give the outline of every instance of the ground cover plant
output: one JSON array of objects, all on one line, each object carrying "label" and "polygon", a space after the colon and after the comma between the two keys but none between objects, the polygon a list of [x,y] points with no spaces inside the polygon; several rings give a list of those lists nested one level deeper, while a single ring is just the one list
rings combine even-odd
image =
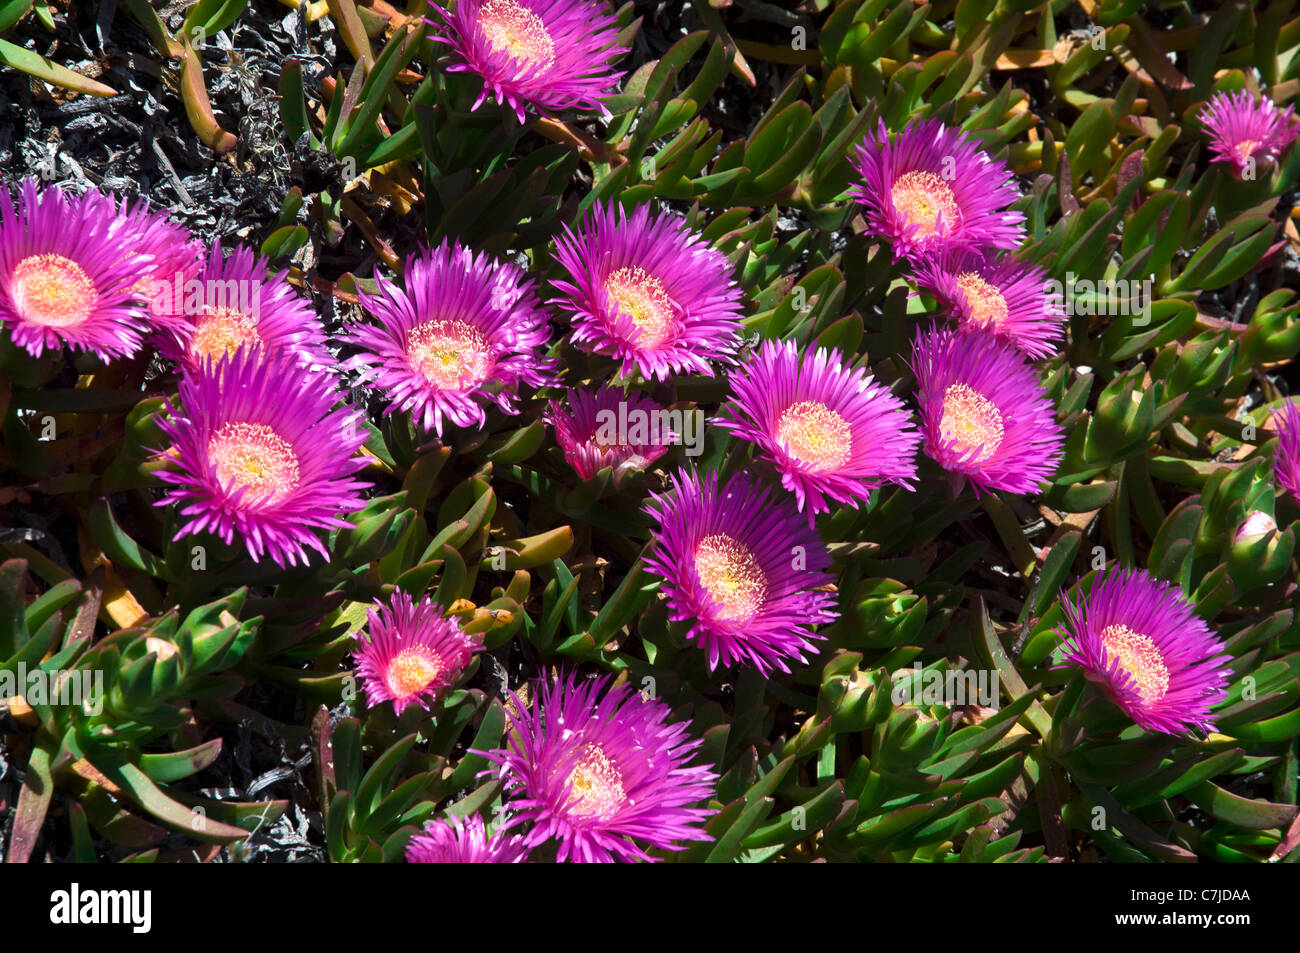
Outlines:
[{"label": "ground cover plant", "polygon": [[1291,397],[1299,348],[1300,13],[1294,3],[980,0],[699,0],[684,4],[573,0],[211,0],[93,4],[7,0],[0,8],[0,847],[9,861],[656,862],[1293,862],[1300,857],[1300,655],[1295,524],[1300,512],[1300,414]]}]

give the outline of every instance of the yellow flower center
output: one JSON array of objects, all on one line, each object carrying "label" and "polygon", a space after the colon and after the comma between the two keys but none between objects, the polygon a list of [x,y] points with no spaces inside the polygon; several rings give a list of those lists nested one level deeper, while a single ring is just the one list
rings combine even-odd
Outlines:
[{"label": "yellow flower center", "polygon": [[478,22],[494,52],[507,54],[534,73],[546,72],[552,65],[555,58],[554,42],[542,18],[515,0],[489,0],[480,10]]},{"label": "yellow flower center", "polygon": [[491,369],[492,361],[487,341],[479,330],[466,322],[451,320],[435,320],[419,325],[408,334],[407,354],[411,367],[430,384],[440,389],[455,391],[469,389],[483,382]]},{"label": "yellow flower center", "polygon": [[852,445],[851,426],[842,415],[817,401],[801,401],[790,406],[782,413],[777,424],[777,436],[794,458],[820,472],[838,469],[850,460]]},{"label": "yellow flower center", "polygon": [[673,339],[676,334],[675,310],[662,282],[639,267],[624,267],[610,274],[604,283],[610,304],[622,315],[631,320],[639,332],[635,344],[644,347],[657,347]]},{"label": "yellow flower center", "polygon": [[389,663],[386,674],[386,678],[390,691],[400,698],[408,697],[425,689],[442,671],[442,661],[432,649],[422,645],[405,648],[398,652]]},{"label": "yellow flower center", "polygon": [[243,502],[258,501],[265,505],[280,501],[297,487],[299,479],[298,461],[292,447],[270,428],[262,424],[242,423],[227,423],[211,437],[208,447],[209,457],[216,470],[218,480],[230,493],[245,487]]},{"label": "yellow flower center", "polygon": [[1108,666],[1111,661],[1136,684],[1138,692],[1143,704],[1148,706],[1160,701],[1168,691],[1170,677],[1161,652],[1149,637],[1135,632],[1126,625],[1110,625],[1102,632],[1101,639]]},{"label": "yellow flower center", "polygon": [[891,187],[891,198],[896,211],[905,219],[906,223],[917,227],[917,234],[921,237],[930,237],[936,234],[940,213],[949,231],[961,226],[962,216],[954,195],[948,184],[937,174],[924,171],[911,171],[900,176]]},{"label": "yellow flower center", "polygon": [[582,817],[607,817],[627,800],[620,771],[606,756],[599,745],[588,743],[581,752],[577,763],[569,778],[571,788],[570,801],[566,809],[568,813]]},{"label": "yellow flower center", "polygon": [[261,346],[262,340],[253,318],[240,312],[221,308],[214,308],[206,311],[198,320],[190,347],[191,356],[197,360],[208,359],[216,361],[227,355],[233,355],[244,345],[251,351]]},{"label": "yellow flower center", "polygon": [[730,536],[719,534],[704,538],[695,551],[695,569],[705,589],[720,606],[716,616],[722,620],[745,622],[753,618],[765,602],[767,593],[766,577],[758,561],[748,549]]},{"label": "yellow flower center", "polygon": [[79,264],[63,256],[52,254],[44,254],[25,258],[17,264],[12,275],[12,294],[16,309],[27,322],[45,327],[67,327],[81,324],[90,316],[98,300],[98,295],[90,278]]},{"label": "yellow flower center", "polygon": [[999,289],[985,281],[983,277],[973,272],[968,272],[958,275],[957,286],[967,306],[969,323],[982,329],[1000,330],[1008,320],[1009,310],[1005,299]]},{"label": "yellow flower center", "polygon": [[1232,146],[1239,160],[1244,163],[1263,144],[1259,141],[1253,140],[1243,140]]},{"label": "yellow flower center", "polygon": [[974,462],[984,462],[996,452],[1004,436],[1002,417],[997,408],[989,399],[967,385],[951,384],[945,392],[940,423],[940,438],[953,444],[959,454],[964,456],[975,449]]}]

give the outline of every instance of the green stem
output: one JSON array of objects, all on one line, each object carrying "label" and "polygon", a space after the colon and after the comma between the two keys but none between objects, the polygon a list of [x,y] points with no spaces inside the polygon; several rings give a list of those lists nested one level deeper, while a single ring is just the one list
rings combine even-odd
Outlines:
[{"label": "green stem", "polygon": [[981,505],[992,521],[1014,565],[1027,578],[1031,577],[1037,565],[1037,556],[1025,536],[1019,521],[1009,506],[999,497],[988,494],[981,496]]}]

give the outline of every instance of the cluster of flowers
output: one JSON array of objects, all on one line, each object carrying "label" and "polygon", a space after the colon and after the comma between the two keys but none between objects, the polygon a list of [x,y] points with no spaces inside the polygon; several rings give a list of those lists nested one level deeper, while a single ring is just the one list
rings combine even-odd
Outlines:
[{"label": "cluster of flowers", "polygon": [[[512,691],[508,711],[512,726],[508,748],[475,753],[501,766],[510,814],[490,836],[480,817],[450,817],[432,823],[409,843],[407,857],[412,862],[521,862],[538,846],[555,839],[557,861],[653,860],[632,838],[653,846],[674,849],[679,842],[708,838],[696,825],[713,812],[689,805],[708,797],[718,776],[709,767],[688,765],[701,742],[689,738],[687,723],[668,724],[669,706],[635,692],[626,683],[611,687],[607,678],[579,683],[571,673],[543,683],[531,706]],[[390,603],[371,608],[356,660],[369,705],[391,702],[397,715],[413,704],[428,710],[466,674],[467,667],[482,645],[428,597],[418,602],[399,590]],[[520,835],[506,833],[526,823],[529,829]]]},{"label": "cluster of flowers", "polygon": [[[160,419],[172,468],[160,475],[171,487],[160,501],[186,518],[175,539],[203,532],[243,543],[251,559],[294,565],[311,549],[329,557],[318,531],[347,525],[340,516],[363,506],[363,412],[343,405],[324,331],[312,307],[292,289],[284,272],[268,277],[266,262],[248,251],[208,252],[163,214],[91,191],[77,198],[27,181],[15,208],[7,193],[0,197],[0,316],[12,342],[35,357],[64,346],[110,360],[155,351],[177,363],[180,401]],[[523,271],[453,244],[422,252],[407,262],[401,287],[376,274],[378,290],[361,301],[377,320],[348,336],[361,352],[351,363],[388,401],[385,413],[408,412],[416,423],[441,435],[445,426],[482,427],[487,402],[515,414],[519,388],[557,383],[552,360],[540,354],[550,336],[548,319]],[[541,693],[534,713],[536,744],[522,753],[498,753],[503,764],[516,764],[528,797],[514,804],[520,819],[531,802],[557,804],[570,822],[560,858],[646,857],[626,836],[665,844],[702,835],[689,824],[709,812],[684,806],[706,796],[716,776],[707,768],[684,766],[696,748],[683,725],[667,726],[668,707],[623,689],[566,682]],[[651,377],[702,369],[735,351],[741,298],[724,259],[671,215],[653,216],[644,207],[627,216],[611,206],[597,208],[585,229],[565,235],[557,257],[570,272],[555,303],[567,306],[575,340]],[[401,594],[372,611],[357,663],[371,705],[391,701],[399,712],[416,701],[426,707],[460,679],[479,645],[428,599],[417,604]],[[569,451],[592,451],[593,432],[557,406],[556,433]],[[569,393],[576,412],[610,398],[605,391]],[[253,304],[240,304],[227,282],[254,288]],[[173,285],[196,294],[176,294],[164,308],[154,290]],[[555,827],[538,823],[529,835],[530,845]],[[595,453],[631,454],[635,448],[597,446]],[[567,720],[574,744],[554,740]]]},{"label": "cluster of flowers", "polygon": [[[874,139],[857,149],[857,166],[864,182],[853,191],[865,207],[869,232],[893,244],[895,259],[907,259],[915,282],[957,324],[955,329],[921,329],[913,344],[913,356],[927,452],[947,468],[957,487],[964,476],[976,489],[1031,492],[1055,473],[1064,441],[1053,407],[1028,360],[1054,354],[1063,335],[1065,318],[1049,294],[1045,270],[1014,255],[1023,238],[1023,216],[1007,207],[1019,196],[1009,170],[995,162],[966,135],[929,120],[892,137],[880,126]],[[1178,589],[1141,571],[1112,567],[1074,604],[1062,593],[1065,619],[1063,662],[1077,666],[1102,686],[1135,722],[1148,730],[1171,733],[1213,727],[1210,710],[1225,698],[1228,675],[1221,643]]]},{"label": "cluster of flowers", "polygon": [[[987,258],[972,248],[1012,246],[1021,239],[1019,214],[1004,209],[1016,195],[1010,176],[962,134],[925,121],[893,139],[883,130],[857,154],[869,229],[917,267],[921,287],[952,290],[938,295],[957,328],[923,330],[913,345],[923,432],[917,434],[901,401],[831,349],[801,356],[792,343],[769,342],[731,375],[732,399],[716,422],[754,445],[761,459],[776,469],[789,498],[742,473],[721,484],[716,474],[676,473],[670,492],[652,495],[648,508],[658,523],[646,567],[662,577],[671,619],[690,622],[689,636],[705,648],[711,668],[737,662],[786,671],[820,638],[809,627],[835,619],[828,556],[810,520],[836,503],[856,506],[885,481],[909,485],[918,444],[955,477],[983,490],[1036,491],[1055,472],[1063,438],[1052,406],[1025,355],[1053,354],[1065,317],[1049,310],[1042,270],[1009,257]],[[665,848],[696,835],[682,790],[707,791],[707,776],[676,761],[693,746],[661,744],[655,781],[634,799],[625,772],[644,766],[646,742],[612,756],[613,747],[648,716],[660,725],[668,709],[657,701],[637,701],[624,685],[598,701],[599,684],[548,683],[527,715],[511,715],[516,730],[509,748],[486,754],[502,768],[516,814],[490,838],[477,823],[438,822],[412,844],[412,859],[521,859],[525,850],[555,837],[563,860],[632,857],[628,836]],[[642,207],[625,219],[610,208],[596,212],[594,234],[565,234],[556,258],[575,279],[558,284],[579,340],[648,378],[686,369],[712,374],[704,359],[733,364],[739,311],[724,262],[681,229],[667,230]],[[1228,674],[1220,643],[1178,590],[1138,570],[1115,569],[1095,581],[1089,593],[1066,605],[1065,662],[1079,666],[1145,729],[1172,733],[1212,726],[1209,710],[1224,697]],[[608,397],[583,402],[585,427],[571,415],[556,427],[566,445],[601,460],[611,448],[594,446],[592,410]],[[624,815],[626,805],[647,806],[654,793],[682,795],[652,814]],[[956,177],[940,177],[947,156],[957,156]],[[505,833],[524,819],[532,823],[520,838]]]},{"label": "cluster of flowers", "polygon": [[[1025,234],[1015,180],[968,136],[930,119],[891,136],[882,124],[854,154],[866,224],[953,324],[920,329],[911,347],[920,429],[900,399],[833,348],[801,355],[792,342],[768,342],[741,364],[742,297],[726,259],[676,215],[597,203],[582,224],[557,239],[554,307],[567,318],[573,345],[614,359],[623,375],[663,381],[732,364],[731,395],[716,423],[752,445],[781,488],[742,472],[726,480],[681,470],[646,506],[656,523],[645,565],[661,578],[671,619],[687,621],[711,668],[738,663],[786,672],[814,648],[814,626],[837,619],[828,552],[815,531],[815,517],[835,506],[857,507],[887,482],[912,489],[918,447],[947,471],[954,491],[1034,493],[1053,478],[1064,436],[1032,362],[1057,352],[1066,318],[1046,295],[1045,270],[1014,255]],[[110,358],[131,356],[150,342],[180,367],[179,408],[168,407],[169,502],[187,519],[176,538],[206,531],[284,566],[326,550],[318,534],[362,506],[362,413],[341,405],[325,334],[308,304],[251,252],[204,250],[165,216],[91,192],[74,200],[28,182],[16,209],[0,196],[0,317],[15,344],[34,355],[65,345]],[[511,694],[508,747],[480,754],[499,766],[512,815],[490,836],[480,818],[438,820],[411,842],[409,859],[517,861],[552,840],[559,860],[650,859],[643,846],[672,849],[701,838],[715,772],[689,763],[700,745],[662,702],[605,679],[580,682],[570,673],[543,682],[530,702]],[[427,431],[486,425],[485,405],[516,414],[520,389],[558,384],[547,315],[523,269],[449,243],[407,261],[401,287],[376,274],[377,294],[362,294],[362,306],[378,320],[352,333],[363,381]],[[1065,659],[1101,683],[1138,725],[1163,733],[1210,727],[1228,678],[1220,643],[1180,592],[1140,571],[1112,569],[1066,610]],[[593,6],[568,0],[466,0],[442,15],[445,42],[490,95],[515,110],[598,109],[615,84],[616,26]],[[480,645],[435,603],[399,594],[372,609],[356,655],[369,703],[429,707],[462,678]],[[547,414],[567,458],[583,478],[606,466],[649,466],[668,447],[608,439],[597,420],[621,401],[648,410],[650,397],[608,387],[570,391]],[[1230,102],[1207,117],[1221,162],[1273,158],[1294,138],[1291,116],[1277,117],[1259,104]],[[255,314],[208,299],[159,307],[148,289],[176,275],[207,282],[255,281],[259,295]]]}]

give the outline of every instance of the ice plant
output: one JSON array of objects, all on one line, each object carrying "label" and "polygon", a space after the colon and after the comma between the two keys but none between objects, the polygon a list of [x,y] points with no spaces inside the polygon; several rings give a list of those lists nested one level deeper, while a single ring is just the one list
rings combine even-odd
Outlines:
[{"label": "ice plant", "polygon": [[551,400],[548,417],[566,459],[582,479],[592,479],[602,468],[611,467],[616,472],[627,469],[645,469],[666,453],[678,436],[667,424],[667,411],[651,398],[636,392],[626,394],[620,389],[603,386],[597,390],[569,389],[563,404]]},{"label": "ice plant", "polygon": [[424,429],[442,435],[445,419],[460,427],[480,427],[487,421],[483,405],[490,400],[507,413],[517,413],[514,400],[520,385],[540,386],[552,382],[552,361],[537,353],[549,338],[549,325],[533,294],[533,283],[518,266],[477,254],[455,243],[445,243],[433,249],[425,249],[407,261],[401,288],[376,273],[379,294],[361,294],[361,305],[378,319],[378,324],[358,327],[353,338],[363,351],[352,363],[363,369],[368,385],[390,398],[384,415],[407,410]]},{"label": "ice plant", "polygon": [[711,670],[736,662],[753,665],[764,675],[774,668],[789,673],[789,661],[805,662],[804,653],[815,649],[809,640],[822,638],[807,627],[837,619],[833,594],[820,590],[832,583],[828,551],[788,498],[781,498],[740,472],[721,488],[713,471],[701,479],[691,472],[676,471],[673,488],[664,494],[652,494],[647,509],[656,522],[645,567],[661,578],[671,620],[691,622],[686,637],[703,647]]},{"label": "ice plant", "polygon": [[1024,215],[1006,208],[1020,196],[1009,168],[989,155],[963,131],[951,129],[938,120],[923,120],[891,136],[881,120],[873,135],[854,149],[853,165],[863,182],[850,188],[850,194],[864,206],[868,233],[891,242],[895,259],[905,257],[915,260],[940,252],[977,248],[1015,249],[1024,237]]},{"label": "ice plant", "polygon": [[1275,162],[1300,133],[1300,122],[1294,114],[1293,105],[1281,111],[1268,99],[1240,90],[1235,92],[1218,92],[1207,101],[1199,117],[1209,139],[1213,161],[1230,165],[1237,179],[1254,179],[1258,165]]},{"label": "ice plant", "polygon": [[215,361],[244,347],[264,354],[289,353],[303,365],[333,366],[334,360],[327,348],[322,324],[310,302],[299,295],[287,281],[287,270],[268,276],[268,260],[246,248],[237,247],[226,257],[219,242],[212,247],[200,273],[189,283],[168,278],[155,285],[151,307],[156,314],[172,309],[181,315],[172,332],[160,341],[160,352],[192,370],[205,361]]},{"label": "ice plant", "polygon": [[987,336],[965,335],[948,328],[919,330],[913,344],[913,364],[926,453],[948,470],[954,493],[967,478],[976,492],[1003,490],[1013,493],[1035,493],[1054,475],[1063,451],[1064,433],[1055,419],[1055,408],[1039,383],[1035,370],[1013,348]]},{"label": "ice plant", "polygon": [[369,707],[391,702],[396,715],[414,703],[427,710],[449,688],[454,685],[476,652],[482,650],[482,643],[466,634],[457,621],[446,617],[444,608],[426,596],[417,603],[405,591],[397,590],[390,603],[378,603],[368,611],[366,635],[360,639],[355,656]]},{"label": "ice plant", "polygon": [[521,838],[507,836],[499,830],[494,834],[488,834],[482,817],[476,814],[464,819],[450,813],[445,818],[431,822],[408,842],[405,856],[408,863],[521,863],[527,859],[528,851]]},{"label": "ice plant", "polygon": [[1225,699],[1230,674],[1223,644],[1196,613],[1194,605],[1174,586],[1157,580],[1142,569],[1115,567],[1097,577],[1088,593],[1072,603],[1063,591],[1061,601],[1065,617],[1063,636],[1063,663],[1080,667],[1088,679],[1100,684],[1114,701],[1138,725],[1147,731],[1178,735],[1194,728],[1206,731],[1215,729],[1211,710]]},{"label": "ice plant", "polygon": [[741,293],[725,257],[687,227],[684,219],[671,213],[654,214],[646,204],[628,213],[614,203],[598,204],[577,232],[567,228],[557,240],[556,260],[567,274],[553,284],[563,295],[552,301],[573,318],[573,343],[595,353],[611,356],[621,363],[621,373],[667,380],[675,372],[693,372],[713,376],[710,360],[732,361],[740,329]]},{"label": "ice plant", "polygon": [[456,60],[446,71],[474,73],[482,79],[482,89],[472,108],[476,110],[489,95],[514,112],[522,124],[528,106],[549,117],[568,109],[607,114],[603,101],[616,92],[620,74],[612,65],[628,52],[618,44],[618,24],[605,4],[588,0],[454,0],[449,9],[432,3],[442,22],[428,21],[437,31],[432,38],[452,48]]},{"label": "ice plant", "polygon": [[835,504],[855,506],[870,499],[870,492],[887,481],[909,486],[916,473],[915,456],[920,437],[903,403],[863,369],[846,366],[840,353],[820,347],[815,353],[801,355],[793,341],[767,341],[749,363],[731,375],[732,400],[717,423],[758,446],[761,455],[776,465],[784,486],[794,494],[799,511],[806,509],[810,520]]},{"label": "ice plant", "polygon": [[182,521],[174,539],[209,531],[230,545],[238,538],[254,561],[268,557],[281,567],[307,561],[310,548],[330,558],[317,530],[350,526],[337,515],[363,506],[359,491],[368,484],[352,477],[366,462],[355,454],[365,439],[358,412],[345,408],[333,409],[339,396],[330,377],[305,371],[288,352],[263,358],[257,351],[242,348],[234,355],[206,363],[180,380],[180,409],[172,407],[158,425],[172,439],[168,454],[175,468],[158,474],[171,488],[157,505],[175,504]]},{"label": "ice plant", "polygon": [[1012,255],[995,256],[983,251],[978,252],[962,251],[916,262],[912,277],[922,291],[935,299],[942,310],[954,320],[959,330],[992,335],[1035,359],[1046,358],[1057,352],[1064,336],[1065,314],[1058,299],[1048,292],[1048,275],[1046,269],[1023,261]]},{"label": "ice plant", "polygon": [[1290,494],[1294,501],[1300,502],[1300,411],[1292,399],[1287,399],[1269,418],[1270,428],[1278,433],[1274,454],[1274,478],[1278,486]]},{"label": "ice plant", "polygon": [[528,707],[512,693],[513,705],[507,709],[512,725],[506,748],[482,753],[500,767],[510,809],[515,812],[518,823],[531,825],[523,838],[529,849],[556,840],[558,862],[654,861],[645,849],[681,850],[683,841],[712,839],[699,826],[713,811],[691,805],[708,797],[718,776],[710,766],[689,764],[702,742],[689,736],[687,722],[667,723],[671,708],[661,700],[647,698],[626,684],[610,686],[610,676],[578,682],[572,673],[540,682]]},{"label": "ice plant", "polygon": [[54,187],[39,193],[34,180],[23,181],[16,209],[7,188],[0,188],[0,322],[15,345],[35,357],[66,345],[73,350],[90,351],[104,359],[133,355],[139,349],[149,325],[146,307],[135,291],[152,261],[145,254],[122,246],[120,231],[123,227],[113,200],[93,190],[75,198]]}]

